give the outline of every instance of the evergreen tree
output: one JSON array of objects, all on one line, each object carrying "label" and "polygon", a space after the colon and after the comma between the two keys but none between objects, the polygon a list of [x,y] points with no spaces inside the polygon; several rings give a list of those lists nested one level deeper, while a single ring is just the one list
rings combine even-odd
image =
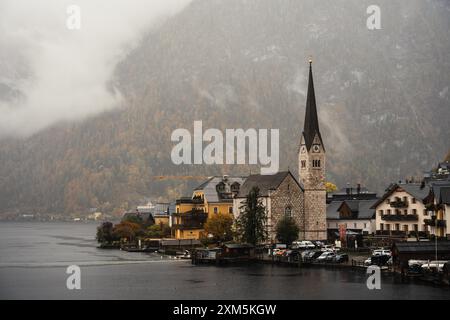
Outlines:
[{"label": "evergreen tree", "polygon": [[293,241],[297,240],[299,231],[299,228],[295,222],[291,217],[286,216],[279,220],[276,226],[276,234],[277,240],[284,244],[290,245]]},{"label": "evergreen tree", "polygon": [[267,232],[266,228],[267,216],[266,211],[259,198],[259,187],[253,187],[248,194],[244,203],[240,208],[241,213],[236,223],[238,235],[239,235],[242,241],[254,245],[264,242],[267,238]]}]

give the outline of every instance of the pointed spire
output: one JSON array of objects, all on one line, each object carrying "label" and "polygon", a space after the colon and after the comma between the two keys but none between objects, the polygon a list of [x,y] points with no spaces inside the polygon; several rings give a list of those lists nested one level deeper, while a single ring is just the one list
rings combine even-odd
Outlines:
[{"label": "pointed spire", "polygon": [[307,97],[304,127],[303,136],[304,134],[305,143],[308,150],[311,148],[315,135],[318,134],[320,139],[319,125],[318,120],[316,102],[315,95],[313,79],[312,68],[312,58],[309,61],[310,66],[309,67],[309,76]]}]

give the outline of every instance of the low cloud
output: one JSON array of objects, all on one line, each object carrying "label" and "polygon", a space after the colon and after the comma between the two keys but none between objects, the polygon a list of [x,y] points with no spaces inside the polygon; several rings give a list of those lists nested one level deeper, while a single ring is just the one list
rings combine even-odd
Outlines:
[{"label": "low cloud", "polygon": [[[137,45],[144,33],[163,19],[175,14],[184,8],[191,0],[78,0],[66,1],[42,0],[38,1],[20,0],[2,0],[0,4],[0,137],[11,136],[27,136],[58,122],[78,120],[118,106],[121,101],[121,94],[108,84],[118,62],[133,48]],[[70,5],[78,5],[81,10],[81,30],[70,30],[65,26],[69,15],[66,11]]]}]

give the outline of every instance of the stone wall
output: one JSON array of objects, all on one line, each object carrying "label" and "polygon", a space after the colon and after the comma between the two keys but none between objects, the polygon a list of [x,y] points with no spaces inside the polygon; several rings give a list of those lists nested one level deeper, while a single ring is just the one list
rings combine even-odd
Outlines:
[{"label": "stone wall", "polygon": [[291,216],[294,220],[299,228],[302,230],[304,229],[305,216],[304,215],[304,198],[303,191],[291,175],[287,175],[284,180],[277,189],[270,194],[270,212],[268,229],[270,238],[275,241],[276,233],[275,229],[277,224],[285,215],[285,211],[288,206],[291,210]]}]

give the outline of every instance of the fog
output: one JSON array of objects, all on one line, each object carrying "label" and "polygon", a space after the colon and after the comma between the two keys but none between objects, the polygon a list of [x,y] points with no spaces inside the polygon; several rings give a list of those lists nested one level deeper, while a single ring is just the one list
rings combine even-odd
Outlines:
[{"label": "fog", "polygon": [[[176,13],[188,4],[191,0],[96,0],[66,1],[42,0],[38,1],[16,0],[2,0],[0,4],[0,137],[11,136],[28,136],[58,122],[78,120],[118,106],[121,102],[121,95],[109,82],[117,63],[138,44],[144,33],[164,19]],[[71,5],[77,5],[81,10],[81,29],[71,31],[66,24],[70,15],[66,9]]]}]

